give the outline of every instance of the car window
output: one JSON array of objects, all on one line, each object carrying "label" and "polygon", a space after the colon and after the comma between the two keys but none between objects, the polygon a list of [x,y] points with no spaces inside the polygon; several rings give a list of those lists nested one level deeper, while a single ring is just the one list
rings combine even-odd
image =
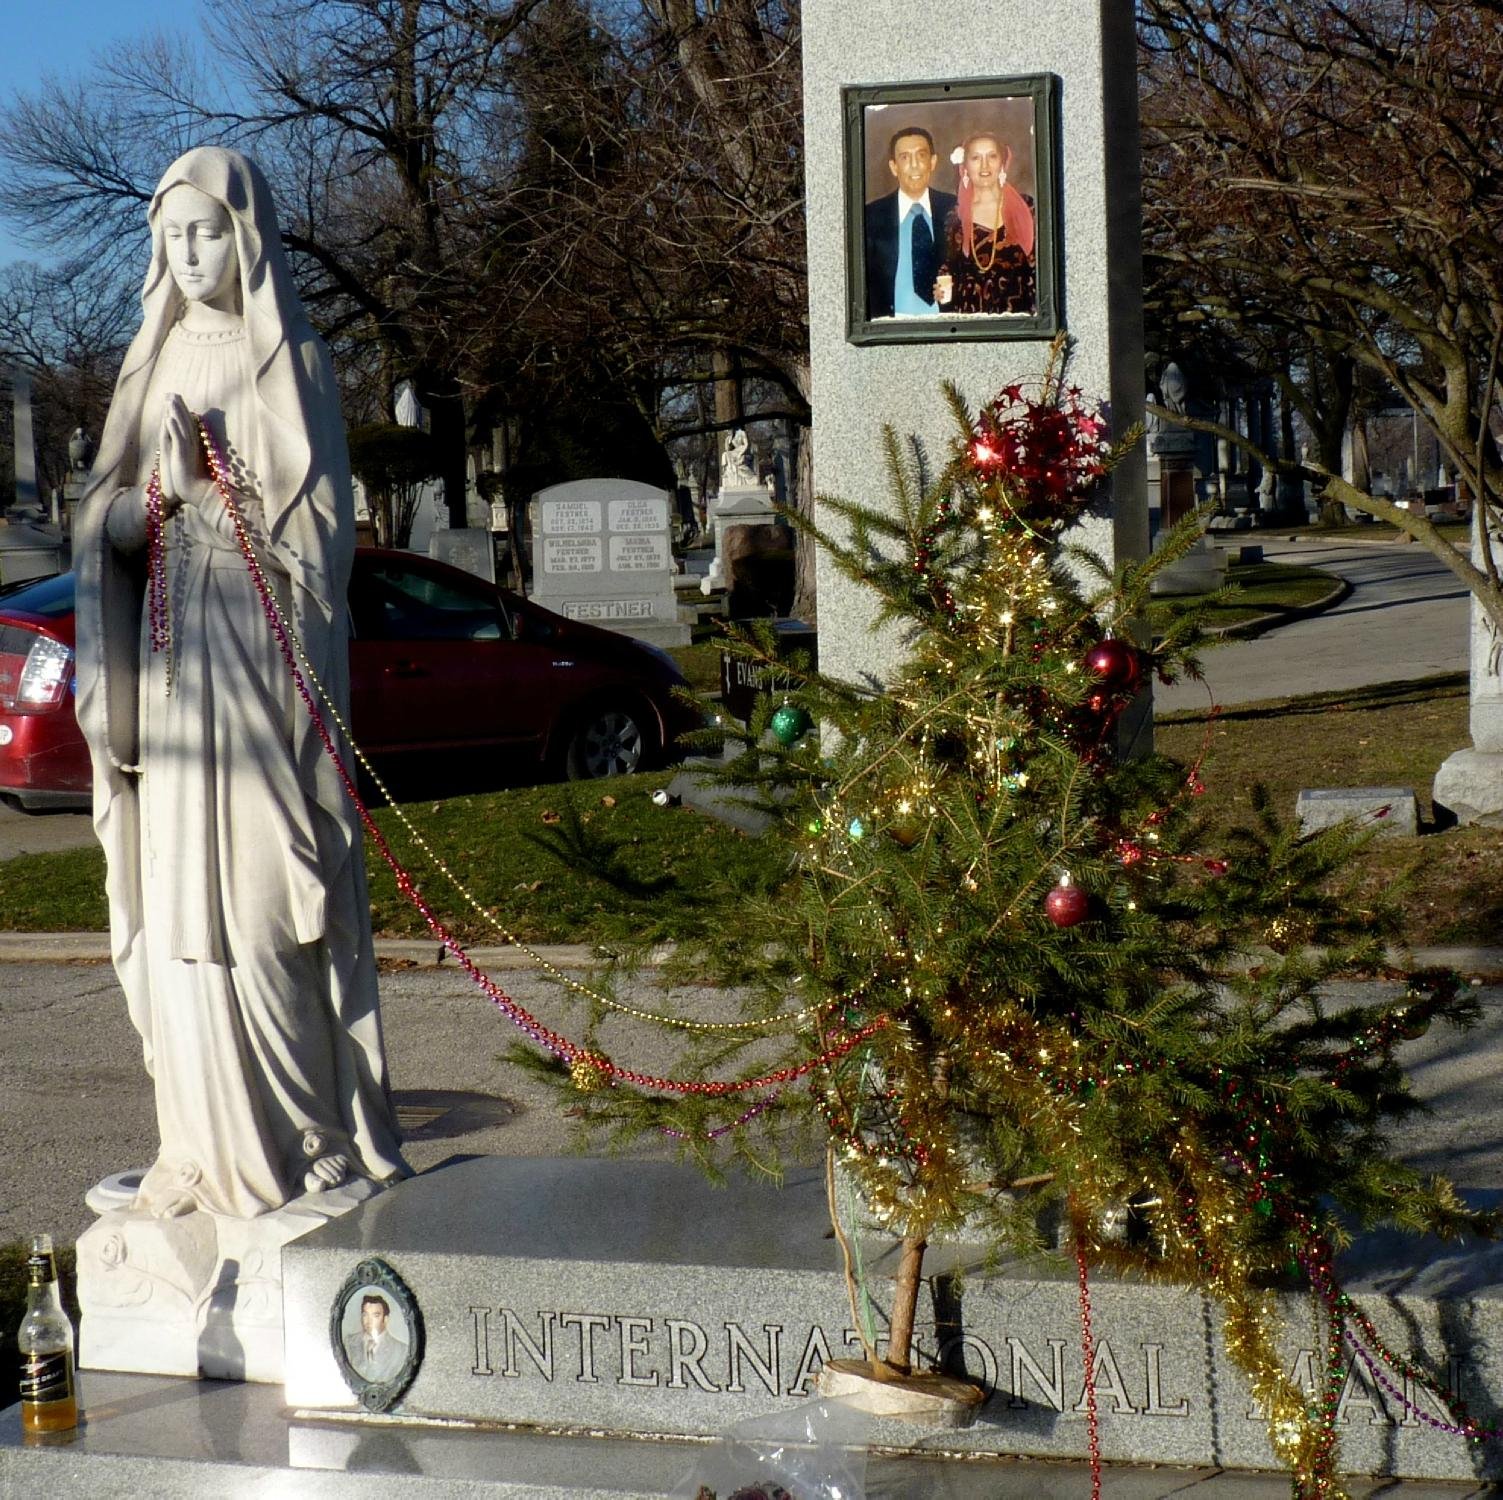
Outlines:
[{"label": "car window", "polygon": [[508,637],[505,618],[495,597],[480,584],[474,589],[397,564],[383,563],[356,569],[350,585],[349,601],[356,638],[371,640],[498,640]]},{"label": "car window", "polygon": [[39,580],[27,580],[0,588],[0,607],[19,610],[45,618],[61,618],[71,613],[74,607],[74,577],[71,571]]}]

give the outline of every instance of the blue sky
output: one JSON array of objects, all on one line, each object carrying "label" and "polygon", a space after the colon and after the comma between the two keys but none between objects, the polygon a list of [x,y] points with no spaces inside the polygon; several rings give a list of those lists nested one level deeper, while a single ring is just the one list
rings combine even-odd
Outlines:
[{"label": "blue sky", "polygon": [[[126,47],[142,34],[157,31],[197,34],[207,14],[203,0],[0,0],[3,22],[0,32],[0,99],[8,103],[17,93],[36,92],[47,74],[66,76],[85,71],[97,53]],[[18,242],[0,221],[0,265],[15,259],[46,259],[45,251]]]}]

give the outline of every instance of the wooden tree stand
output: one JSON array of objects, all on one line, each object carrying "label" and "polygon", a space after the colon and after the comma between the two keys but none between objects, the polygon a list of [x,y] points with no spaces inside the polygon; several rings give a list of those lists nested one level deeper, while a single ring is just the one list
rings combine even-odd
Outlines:
[{"label": "wooden tree stand", "polygon": [[967,1381],[937,1373],[917,1373],[901,1375],[884,1370],[879,1374],[864,1360],[834,1360],[822,1366],[816,1381],[820,1395],[841,1399],[871,1415],[915,1422],[937,1428],[953,1429],[968,1426],[985,1400],[985,1392]]}]

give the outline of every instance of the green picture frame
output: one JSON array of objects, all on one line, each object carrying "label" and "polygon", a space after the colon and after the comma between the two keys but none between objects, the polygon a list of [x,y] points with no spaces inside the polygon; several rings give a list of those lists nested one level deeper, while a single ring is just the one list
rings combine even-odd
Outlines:
[{"label": "green picture frame", "polygon": [[[425,1328],[415,1296],[394,1268],[382,1258],[361,1260],[341,1286],[330,1309],[329,1332],[330,1347],[344,1381],[366,1411],[384,1414],[397,1404],[416,1376],[425,1353]],[[362,1348],[362,1334],[372,1335],[370,1348]],[[368,1321],[364,1314],[364,1303],[372,1304],[372,1314]]]}]

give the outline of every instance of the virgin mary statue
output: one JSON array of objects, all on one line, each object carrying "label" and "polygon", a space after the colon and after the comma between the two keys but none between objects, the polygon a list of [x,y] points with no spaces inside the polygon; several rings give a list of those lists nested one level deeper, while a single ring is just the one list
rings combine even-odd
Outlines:
[{"label": "virgin mary statue", "polygon": [[[154,1081],[161,1146],[134,1206],[163,1217],[196,1210],[247,1219],[350,1179],[405,1176],[387,1084],[358,820],[296,689],[236,534],[237,513],[285,620],[340,717],[348,700],[345,595],[353,549],[353,504],[343,428],[327,350],[308,324],[285,262],[266,183],[254,163],[230,149],[198,148],[167,169],[149,206],[152,252],[143,290],[144,320],[126,355],[74,536],[77,577],[77,714],[94,760],[94,824],[106,852],[113,960]],[[199,421],[225,460],[228,498],[207,468]]]}]

